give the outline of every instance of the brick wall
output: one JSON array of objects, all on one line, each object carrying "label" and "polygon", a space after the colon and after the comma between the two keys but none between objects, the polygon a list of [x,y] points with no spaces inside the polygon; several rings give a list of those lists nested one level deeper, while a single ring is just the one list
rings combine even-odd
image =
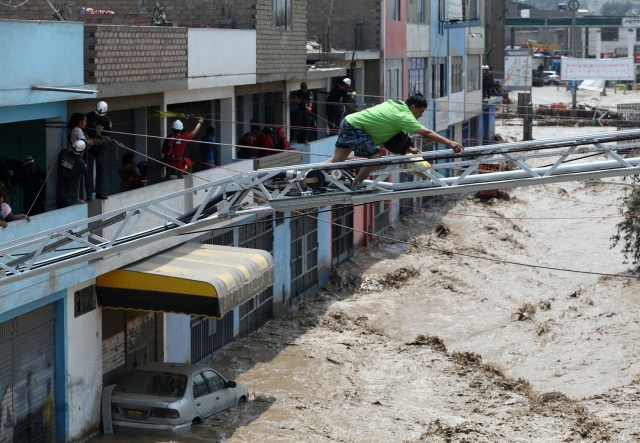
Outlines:
[{"label": "brick wall", "polygon": [[327,23],[329,23],[330,32],[328,33],[329,43],[331,48],[346,50],[354,50],[379,49],[380,37],[380,0],[353,0],[349,1],[313,0],[308,2],[307,9],[307,34],[309,39],[322,43],[326,37]]},{"label": "brick wall", "polygon": [[122,26],[86,25],[85,30],[85,82],[105,85],[123,83],[185,79],[187,75],[187,28],[180,28],[156,26]]},{"label": "brick wall", "polygon": [[306,68],[306,24],[307,0],[292,0],[291,29],[285,30],[275,28],[273,21],[273,0],[257,0],[256,4],[257,60],[257,77],[259,82],[300,79],[304,77]]}]

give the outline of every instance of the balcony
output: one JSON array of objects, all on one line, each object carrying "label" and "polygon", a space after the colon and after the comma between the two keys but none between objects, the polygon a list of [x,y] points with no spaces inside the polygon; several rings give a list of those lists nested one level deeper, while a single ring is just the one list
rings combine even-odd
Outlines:
[{"label": "balcony", "polygon": [[256,83],[256,31],[248,29],[211,29],[150,26],[102,25],[86,25],[84,42],[85,64],[85,82],[97,85],[105,97],[137,94],[160,93],[168,91],[243,85]]}]

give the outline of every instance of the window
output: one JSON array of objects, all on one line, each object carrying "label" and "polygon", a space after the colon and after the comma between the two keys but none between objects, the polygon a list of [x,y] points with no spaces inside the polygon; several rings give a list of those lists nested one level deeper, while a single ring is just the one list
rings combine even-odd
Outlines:
[{"label": "window", "polygon": [[198,398],[203,396],[209,394],[209,390],[206,382],[202,374],[197,374],[194,376],[192,390],[193,394],[193,398]]},{"label": "window", "polygon": [[82,315],[91,311],[95,310],[97,305],[97,299],[95,291],[95,286],[89,286],[74,293],[74,317],[78,317]]},{"label": "window", "polygon": [[428,92],[426,88],[426,79],[427,71],[426,73],[427,59],[425,58],[408,58],[408,66],[409,96],[419,92],[426,96]]},{"label": "window", "polygon": [[388,20],[395,21],[400,21],[400,0],[388,0]]},{"label": "window", "polygon": [[463,0],[462,8],[463,12],[463,16],[465,21],[479,20],[478,7],[478,0]]},{"label": "window", "polygon": [[481,89],[481,60],[479,55],[468,55],[467,58],[467,83],[466,87],[468,91],[473,91]]},{"label": "window", "polygon": [[273,227],[272,216],[268,216],[259,219],[255,222],[239,226],[239,246],[245,248],[262,249],[269,252],[273,252]]},{"label": "window", "polygon": [[463,89],[463,79],[462,64],[463,58],[459,56],[452,56],[451,59],[451,93],[461,92]]},{"label": "window", "polygon": [[214,392],[226,388],[226,384],[224,380],[221,376],[216,373],[212,371],[204,371],[203,374],[207,381],[209,385],[211,392]]},{"label": "window", "polygon": [[408,0],[407,5],[407,21],[411,23],[416,23],[420,24],[422,23],[426,23],[426,10],[425,0]]},{"label": "window", "polygon": [[431,65],[431,98],[440,98],[446,96],[446,85],[445,78],[446,71],[445,58],[441,57],[433,57]]},{"label": "window", "polygon": [[618,41],[619,37],[618,36],[618,28],[602,28],[601,31],[601,41]]},{"label": "window", "polygon": [[402,98],[402,59],[387,59],[385,62],[385,98],[398,99]]},{"label": "window", "polygon": [[275,28],[291,29],[291,4],[292,0],[274,0],[273,5],[273,18]]},{"label": "window", "polygon": [[447,5],[447,21],[461,21],[463,18],[463,4],[464,0],[448,0]]}]

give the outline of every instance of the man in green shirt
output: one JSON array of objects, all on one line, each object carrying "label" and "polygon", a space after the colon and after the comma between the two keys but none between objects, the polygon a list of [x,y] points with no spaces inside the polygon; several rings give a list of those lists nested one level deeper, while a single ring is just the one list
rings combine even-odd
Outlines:
[{"label": "man in green shirt", "polygon": [[[418,135],[436,143],[444,144],[457,153],[463,150],[462,145],[446,138],[424,127],[418,120],[423,114],[427,106],[425,98],[420,94],[416,94],[408,98],[406,102],[390,100],[370,108],[346,116],[341,123],[334,153],[329,162],[336,163],[345,161],[353,151],[356,156],[372,159],[379,158],[380,154],[378,146],[388,141],[401,132]],[[354,187],[364,180],[375,167],[361,167],[355,179]],[[420,154],[418,150],[409,144],[403,154]]]}]

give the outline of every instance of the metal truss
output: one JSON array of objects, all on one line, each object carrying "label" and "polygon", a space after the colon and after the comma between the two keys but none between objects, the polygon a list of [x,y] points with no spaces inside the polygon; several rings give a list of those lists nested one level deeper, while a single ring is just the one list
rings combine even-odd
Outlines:
[{"label": "metal truss", "polygon": [[[458,155],[449,150],[426,152],[420,155],[392,156],[369,160],[354,160],[336,164],[320,163],[259,170],[200,185],[134,205],[11,241],[0,245],[0,285],[75,264],[103,258],[177,235],[188,234],[222,224],[230,224],[235,217],[278,211],[296,210],[341,204],[360,204],[378,201],[440,195],[550,183],[640,174],[640,159],[628,154],[640,149],[640,130],[628,130],[594,135],[471,147]],[[172,208],[172,203],[189,195],[205,195],[201,202],[186,214]],[[354,172],[362,166],[374,166],[371,178],[352,190]],[[412,181],[394,182],[387,180],[400,172],[412,174],[418,179]]]}]

